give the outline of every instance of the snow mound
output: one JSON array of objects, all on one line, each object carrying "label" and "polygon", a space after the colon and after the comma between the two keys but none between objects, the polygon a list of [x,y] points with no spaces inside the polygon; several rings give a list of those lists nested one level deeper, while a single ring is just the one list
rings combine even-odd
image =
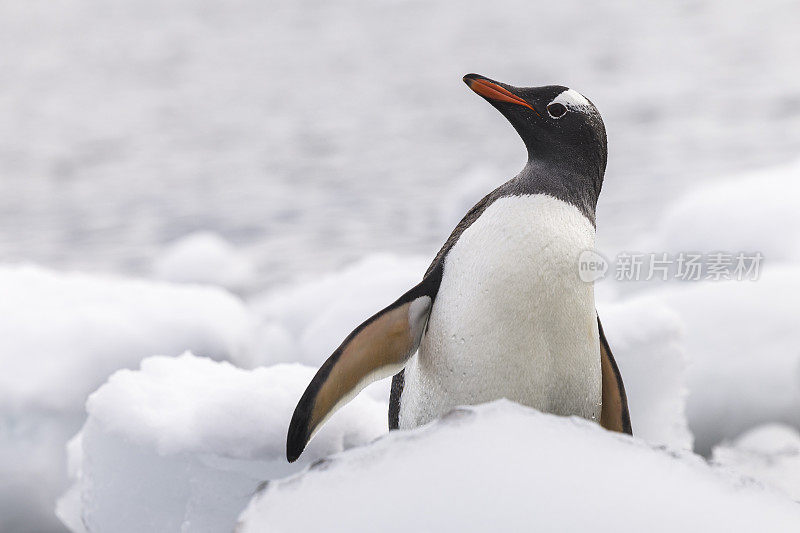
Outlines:
[{"label": "snow mound", "polygon": [[701,186],[667,208],[657,230],[631,249],[643,252],[697,252],[707,254],[721,251],[732,254],[761,252],[763,259],[758,280],[636,284],[638,288],[647,288],[647,294],[671,307],[684,323],[688,364],[687,383],[689,391],[687,414],[698,452],[708,455],[716,444],[736,437],[749,428],[768,422],[781,422],[800,429],[800,330],[796,325],[800,310],[800,266],[800,219],[797,214],[800,203],[800,162],[749,173],[716,184]]},{"label": "snow mound", "polygon": [[186,236],[169,245],[155,261],[153,267],[154,275],[159,279],[172,282],[218,285],[233,290],[242,290],[251,285],[255,278],[256,269],[251,260],[218,235],[211,232],[197,232]]},{"label": "snow mound", "polygon": [[250,300],[251,307],[267,324],[286,333],[287,338],[293,339],[295,345],[284,353],[265,353],[260,363],[296,361],[319,366],[339,345],[344,338],[359,324],[379,310],[391,303],[408,290],[420,282],[430,261],[420,257],[400,257],[387,254],[376,254],[367,257],[337,272],[326,274],[312,280],[306,280],[259,295]]},{"label": "snow mound", "polygon": [[213,358],[245,358],[249,347],[252,324],[249,311],[237,297],[217,288],[187,287],[107,276],[59,273],[32,266],[0,266],[0,361],[4,369],[0,376],[0,403],[4,408],[81,409],[88,393],[95,389],[116,369],[133,366],[144,357],[153,353],[178,354],[188,349]]},{"label": "snow mound", "polygon": [[325,456],[370,441],[387,432],[386,405],[362,394],[339,412],[317,434],[299,461],[290,465],[285,458],[285,436],[293,409],[316,369],[288,364],[246,371],[228,364],[186,354],[179,357],[153,357],[143,360],[139,371],[120,370],[87,401],[88,420],[69,452],[76,485],[61,502],[58,513],[66,524],[84,523],[89,531],[140,532],[215,532],[232,530],[238,516],[261,481],[284,477]]},{"label": "snow mound", "polygon": [[800,259],[800,219],[797,215],[800,202],[800,161],[791,165],[761,170],[696,190],[677,201],[667,209],[659,226],[659,231],[651,238],[658,244],[657,251],[750,252],[761,251],[768,262]]},{"label": "snow mound", "polygon": [[371,531],[394,532],[421,531],[608,531],[613,533],[651,531],[791,531],[800,527],[800,507],[777,493],[766,491],[746,480],[713,469],[697,456],[655,449],[628,437],[611,433],[588,421],[549,416],[503,400],[482,406],[458,409],[432,425],[406,432],[395,432],[371,445],[349,451],[312,466],[307,472],[269,484],[240,517],[238,533],[312,531]]},{"label": "snow mound", "polygon": [[[255,357],[248,363],[249,367],[286,362],[298,362],[319,367],[355,327],[420,282],[430,261],[421,257],[402,257],[385,254],[376,254],[367,257],[339,271],[284,287],[256,296],[250,300],[251,307],[262,320]],[[366,393],[388,400],[389,379],[369,386]]]},{"label": "snow mound", "polygon": [[[285,437],[291,415],[298,400],[315,373],[317,369],[297,364],[285,364],[246,371],[225,362],[218,362],[186,353],[178,357],[155,356],[142,360],[139,370],[121,370],[112,375],[106,384],[90,396],[86,404],[88,417],[107,432],[122,435],[137,446],[152,447],[160,456],[184,453],[212,454],[243,459],[276,458],[285,463]],[[310,457],[326,455],[343,449],[346,442],[370,440],[387,431],[386,406],[369,398],[364,398],[342,410],[342,416],[331,420],[309,445]]]},{"label": "snow mound", "polygon": [[652,444],[668,445],[673,448],[691,449],[693,442],[686,415],[686,360],[683,342],[684,325],[678,316],[657,299],[646,296],[599,306],[599,314],[612,352],[619,367],[626,389],[634,434]]},{"label": "snow mound", "polygon": [[714,445],[725,439],[732,439],[751,427],[767,422],[781,422],[800,428],[800,331],[797,327],[797,318],[800,314],[800,269],[788,266],[773,265],[765,269],[760,279],[754,282],[740,282],[688,283],[648,293],[664,302],[681,317],[685,325],[685,343],[689,363],[687,380],[689,391],[687,413],[690,427],[695,436],[697,452],[708,454]]},{"label": "snow mound", "polygon": [[712,456],[714,463],[727,467],[754,478],[765,484],[783,492],[796,501],[800,501],[800,434],[796,429],[780,424],[766,424],[747,431],[731,443],[726,443],[715,448]]},{"label": "snow mound", "polygon": [[33,266],[0,266],[0,363],[4,371],[0,374],[0,476],[6,481],[0,485],[0,531],[49,530],[58,525],[52,511],[55,500],[67,484],[63,445],[83,424],[85,399],[117,369],[136,366],[141,359],[154,353],[177,354],[189,349],[214,358],[244,358],[251,341],[252,318],[241,300],[218,288],[183,287],[104,276],[58,273]]}]

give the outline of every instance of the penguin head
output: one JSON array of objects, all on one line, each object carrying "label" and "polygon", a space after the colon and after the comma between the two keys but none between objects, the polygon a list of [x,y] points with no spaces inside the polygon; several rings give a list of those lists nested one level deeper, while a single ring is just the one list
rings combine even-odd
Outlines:
[{"label": "penguin head", "polygon": [[562,86],[518,87],[495,81],[477,74],[468,74],[462,79],[472,90],[484,98],[506,117],[522,138],[528,151],[529,163],[541,162],[571,169],[594,177],[601,185],[607,162],[607,142],[605,128],[600,114],[591,102],[575,90]]}]

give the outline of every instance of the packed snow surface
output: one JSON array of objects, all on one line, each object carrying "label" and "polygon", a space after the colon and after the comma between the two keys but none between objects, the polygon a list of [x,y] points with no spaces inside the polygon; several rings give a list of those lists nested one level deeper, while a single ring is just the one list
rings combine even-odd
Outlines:
[{"label": "packed snow surface", "polygon": [[539,531],[658,532],[695,531],[727,533],[731,531],[786,532],[800,528],[800,507],[784,496],[763,489],[738,476],[714,470],[697,456],[651,447],[629,437],[611,433],[588,421],[550,416],[503,400],[482,406],[458,409],[434,424],[411,431],[395,432],[375,443],[334,456],[291,478],[270,483],[240,517],[239,533],[329,531],[365,532],[452,531]]},{"label": "packed snow surface", "polygon": [[363,394],[331,418],[312,440],[299,462],[290,465],[285,458],[286,431],[294,406],[316,370],[297,364],[285,364],[248,371],[186,353],[179,357],[151,357],[142,361],[140,370],[119,370],[87,402],[88,419],[78,440],[69,448],[75,486],[60,503],[59,513],[65,523],[83,523],[90,532],[230,532],[238,515],[261,482],[294,473],[318,459],[370,441],[387,432],[386,404]]},{"label": "packed snow surface", "polygon": [[793,500],[800,501],[800,434],[795,428],[780,424],[771,423],[752,428],[731,442],[727,442],[715,448],[712,457],[714,463],[737,471],[752,477],[760,482],[783,492]]}]

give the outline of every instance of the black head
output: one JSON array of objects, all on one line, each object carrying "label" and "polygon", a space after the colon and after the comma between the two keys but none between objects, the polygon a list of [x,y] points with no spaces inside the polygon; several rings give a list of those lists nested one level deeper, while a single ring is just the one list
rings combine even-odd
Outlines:
[{"label": "black head", "polygon": [[578,92],[563,86],[550,86],[521,88],[498,82],[476,74],[468,74],[462,79],[472,90],[486,99],[507,118],[522,138],[528,151],[529,164],[538,164],[559,169],[571,173],[579,173],[591,180],[598,194],[601,186],[607,159],[607,142],[604,124],[595,106]]}]

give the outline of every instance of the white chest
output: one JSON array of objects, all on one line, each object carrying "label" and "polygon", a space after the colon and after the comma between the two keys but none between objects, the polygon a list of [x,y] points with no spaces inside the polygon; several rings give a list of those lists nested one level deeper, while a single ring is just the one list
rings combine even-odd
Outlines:
[{"label": "white chest", "polygon": [[436,418],[458,405],[480,403],[504,397],[547,412],[598,418],[601,393],[600,349],[592,284],[581,281],[577,273],[577,259],[581,251],[594,247],[594,227],[576,208],[545,194],[499,198],[462,234],[445,259],[442,282],[432,309],[427,332],[416,355],[406,365],[404,390],[401,398],[400,427],[414,427]]}]

